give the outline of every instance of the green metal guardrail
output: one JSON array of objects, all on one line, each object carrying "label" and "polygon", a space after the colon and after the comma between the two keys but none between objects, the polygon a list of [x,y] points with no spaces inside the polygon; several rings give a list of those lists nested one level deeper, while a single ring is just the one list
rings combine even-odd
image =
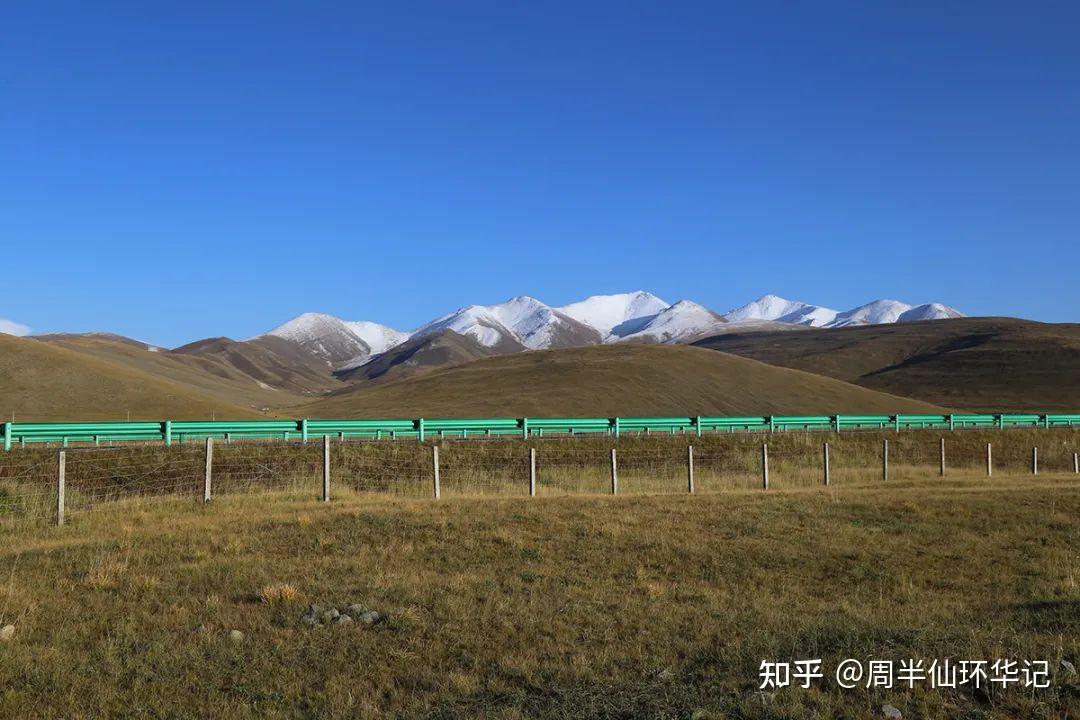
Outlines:
[{"label": "green metal guardrail", "polygon": [[76,422],[25,423],[7,422],[2,424],[3,450],[34,443],[85,444],[131,441],[160,441],[166,445],[207,438],[227,440],[245,438],[307,441],[311,437],[416,439],[422,442],[431,438],[495,436],[541,437],[545,435],[601,435],[618,437],[624,434],[690,434],[752,432],[877,430],[962,429],[1054,428],[1080,426],[1080,414],[964,414],[956,415],[858,415],[806,416],[551,418],[516,418],[325,420],[317,419],[246,421]]}]

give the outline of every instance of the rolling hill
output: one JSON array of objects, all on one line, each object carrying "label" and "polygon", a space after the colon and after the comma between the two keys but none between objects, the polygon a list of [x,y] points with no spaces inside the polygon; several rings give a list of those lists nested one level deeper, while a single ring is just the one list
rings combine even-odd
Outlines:
[{"label": "rolling hill", "polygon": [[188,419],[216,417],[220,419],[261,417],[256,411],[177,383],[82,352],[33,339],[0,334],[0,417],[25,421],[159,419],[165,418]]},{"label": "rolling hill", "polygon": [[295,343],[271,335],[243,343],[226,338],[213,338],[197,341],[176,349],[149,348],[146,344],[116,335],[93,333],[46,335],[26,339],[64,348],[174,383],[198,394],[210,395],[232,404],[254,408],[272,408],[304,402],[308,398],[341,387],[341,383],[334,378],[327,363]]},{"label": "rolling hill", "polygon": [[809,371],[877,390],[955,408],[976,411],[1080,411],[1080,324],[1048,324],[1008,318],[964,318],[947,320],[787,332],[729,333],[697,341],[696,345],[763,361],[774,365]]},{"label": "rolling hill", "polygon": [[287,412],[310,417],[566,416],[659,415],[713,414],[717,415],[831,413],[942,412],[934,405],[875,392],[836,380],[695,347],[621,344],[524,353],[487,358],[391,382],[357,385]]},{"label": "rolling hill", "polygon": [[376,356],[368,362],[358,367],[336,372],[338,378],[351,382],[359,382],[377,380],[388,380],[409,377],[439,368],[500,354],[498,349],[485,346],[471,336],[444,329],[433,333],[415,337]]}]

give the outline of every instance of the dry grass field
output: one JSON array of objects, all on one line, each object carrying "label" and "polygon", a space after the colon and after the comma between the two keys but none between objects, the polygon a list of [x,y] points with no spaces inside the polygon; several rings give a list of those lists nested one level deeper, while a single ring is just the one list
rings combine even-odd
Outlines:
[{"label": "dry grass field", "polygon": [[[844,479],[824,488],[807,459],[804,476],[795,471],[805,435],[773,439],[778,454],[792,462],[768,492],[757,489],[749,459],[746,480],[686,494],[678,462],[626,468],[625,495],[604,496],[603,465],[596,466],[597,487],[551,484],[536,497],[492,497],[491,475],[468,475],[517,458],[524,443],[445,443],[447,491],[438,503],[423,496],[431,488],[421,472],[401,490],[372,484],[380,478],[360,456],[376,451],[383,466],[405,461],[408,444],[340,448],[332,502],[316,501],[317,447],[291,447],[288,463],[268,475],[290,481],[254,492],[226,492],[205,507],[194,500],[156,497],[74,509],[66,527],[0,521],[0,625],[14,625],[14,637],[0,645],[0,717],[248,717],[873,718],[889,703],[909,718],[1066,718],[1080,713],[1080,683],[1067,664],[1080,665],[1080,479],[1053,464],[1036,477],[1024,473],[1021,451],[1035,436],[1046,448],[1050,434],[1005,433],[999,441],[1005,460],[1012,442],[1017,457],[992,478],[963,466],[940,478],[922,454],[937,438],[922,436],[887,483],[877,478],[872,457],[838,467]],[[759,692],[759,662],[821,657],[829,667],[841,659],[1041,659],[1051,663],[1052,687],[1040,690],[841,690],[834,683]],[[309,627],[300,621],[309,603],[338,605],[355,601],[386,615],[381,623]],[[546,441],[542,455],[563,448],[587,468],[591,443]],[[618,445],[626,458],[667,449],[654,437]],[[852,438],[845,452],[876,447],[879,437]],[[233,457],[233,481],[260,481]],[[233,447],[239,453],[267,453],[267,446]]]}]

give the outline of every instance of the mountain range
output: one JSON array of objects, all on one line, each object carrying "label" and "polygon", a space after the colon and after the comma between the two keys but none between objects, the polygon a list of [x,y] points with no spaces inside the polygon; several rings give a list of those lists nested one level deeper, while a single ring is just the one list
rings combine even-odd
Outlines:
[{"label": "mountain range", "polygon": [[723,314],[686,299],[670,303],[645,290],[619,294],[597,295],[560,307],[552,307],[532,297],[518,296],[497,305],[470,305],[440,316],[408,333],[372,321],[350,321],[319,313],[305,313],[262,335],[292,340],[325,360],[340,373],[349,373],[399,349],[407,350],[410,358],[424,348],[424,338],[445,338],[442,331],[450,331],[465,338],[465,345],[455,350],[470,358],[537,350],[623,342],[640,343],[680,343],[727,331],[753,329],[797,329],[801,327],[830,328],[964,317],[959,311],[938,303],[914,305],[884,298],[844,311],[768,295]]}]

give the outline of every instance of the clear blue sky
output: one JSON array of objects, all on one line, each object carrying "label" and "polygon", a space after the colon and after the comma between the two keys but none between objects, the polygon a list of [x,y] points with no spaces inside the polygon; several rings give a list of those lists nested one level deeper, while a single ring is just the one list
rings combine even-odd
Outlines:
[{"label": "clear blue sky", "polygon": [[686,296],[721,311],[769,292],[844,309],[876,297],[945,302],[971,314],[1009,314],[1053,321],[1080,321],[1080,7],[1075,3],[927,3],[349,2],[10,2],[0,4],[0,315],[42,331],[106,329],[169,345],[209,335],[250,336],[309,309],[409,328],[455,307],[528,294],[557,305],[594,293],[646,288],[672,301]]}]

